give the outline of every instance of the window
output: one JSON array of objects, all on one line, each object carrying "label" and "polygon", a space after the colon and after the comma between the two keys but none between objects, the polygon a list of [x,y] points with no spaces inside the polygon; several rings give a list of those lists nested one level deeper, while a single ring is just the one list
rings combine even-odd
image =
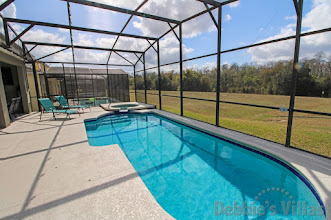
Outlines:
[{"label": "window", "polygon": [[13,78],[12,74],[11,69],[10,67],[1,67],[2,77],[4,85],[14,85]]}]

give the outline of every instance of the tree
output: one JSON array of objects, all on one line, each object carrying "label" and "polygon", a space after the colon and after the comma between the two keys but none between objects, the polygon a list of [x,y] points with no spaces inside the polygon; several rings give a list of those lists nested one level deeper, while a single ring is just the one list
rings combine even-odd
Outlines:
[{"label": "tree", "polygon": [[[293,61],[279,61],[277,62],[272,62],[262,65],[257,65],[250,63],[245,63],[241,65],[234,63],[230,65],[226,64],[221,66],[220,81],[220,92],[243,93],[286,95],[291,95],[292,85]],[[327,59],[325,53],[319,52],[311,59],[306,59],[301,62],[299,71],[297,77],[297,88],[296,95],[303,96],[321,96],[324,90],[324,97],[331,97],[331,56]],[[206,68],[202,69],[198,69],[190,68],[183,70],[183,91],[215,92],[217,81],[217,67],[210,69]],[[180,90],[179,73],[174,71],[161,72],[161,89],[167,91],[173,91]],[[146,74],[146,90],[158,90],[159,84],[157,72],[151,72]],[[144,89],[144,79],[142,75],[137,75],[136,78],[137,89]],[[134,88],[133,78],[129,77],[130,89]]]}]

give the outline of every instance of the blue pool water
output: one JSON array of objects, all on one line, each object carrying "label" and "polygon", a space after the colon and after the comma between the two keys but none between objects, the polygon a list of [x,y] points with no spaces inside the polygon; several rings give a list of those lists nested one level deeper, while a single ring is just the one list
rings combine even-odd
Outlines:
[{"label": "blue pool water", "polygon": [[159,204],[170,214],[177,219],[297,219],[325,219],[324,213],[316,196],[310,188],[295,174],[278,162],[230,142],[212,136],[164,118],[155,114],[120,114],[104,116],[97,120],[85,122],[89,145],[94,146],[101,146],[113,144],[119,145],[137,172]]}]

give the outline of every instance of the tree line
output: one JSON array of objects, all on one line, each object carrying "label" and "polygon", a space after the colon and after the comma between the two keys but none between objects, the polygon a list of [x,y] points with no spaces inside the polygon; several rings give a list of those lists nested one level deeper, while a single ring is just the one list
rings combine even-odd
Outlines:
[{"label": "tree line", "polygon": [[[278,61],[260,65],[249,63],[239,65],[235,63],[231,64],[225,64],[221,66],[220,92],[262,94],[285,95],[290,95],[292,83],[292,77],[293,61]],[[298,67],[297,86],[296,95],[300,96],[331,97],[331,57],[327,58],[324,53],[318,53],[313,58],[303,60]],[[206,68],[202,69],[198,69],[190,68],[183,70],[183,91],[216,92],[216,87],[217,67],[210,69]],[[180,77],[178,72],[172,71],[161,72],[161,89],[165,91],[176,91],[180,90]],[[156,72],[146,73],[146,90],[159,90],[158,76]],[[144,79],[143,75],[136,75],[136,84],[137,90],[144,90]],[[130,89],[134,89],[134,81],[132,75],[130,78]]]}]

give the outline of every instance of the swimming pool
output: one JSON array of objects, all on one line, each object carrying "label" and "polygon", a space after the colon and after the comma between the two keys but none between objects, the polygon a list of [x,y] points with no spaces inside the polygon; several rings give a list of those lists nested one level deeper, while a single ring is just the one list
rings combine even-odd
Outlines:
[{"label": "swimming pool", "polygon": [[101,146],[113,144],[118,144],[158,203],[170,214],[177,219],[220,219],[224,218],[247,219],[277,219],[281,218],[296,219],[325,219],[319,196],[314,189],[305,178],[288,165],[274,158],[246,147],[221,139],[154,114],[127,114],[107,115],[95,120],[89,120],[85,122],[89,145],[94,146]]}]

